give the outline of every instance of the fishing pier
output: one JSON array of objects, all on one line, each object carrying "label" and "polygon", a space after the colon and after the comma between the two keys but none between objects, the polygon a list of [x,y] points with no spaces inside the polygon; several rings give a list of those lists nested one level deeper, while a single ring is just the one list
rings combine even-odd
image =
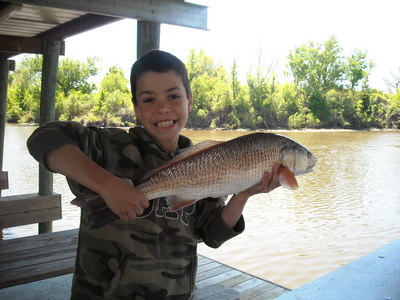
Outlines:
[{"label": "fishing pier", "polygon": [[[69,299],[75,260],[78,236],[78,229],[49,233],[33,236],[0,241],[0,298],[25,300],[32,299]],[[198,268],[196,282],[196,300],[216,299],[220,300],[249,299],[272,299],[290,291],[286,288],[230,267],[203,256],[199,256]]]}]

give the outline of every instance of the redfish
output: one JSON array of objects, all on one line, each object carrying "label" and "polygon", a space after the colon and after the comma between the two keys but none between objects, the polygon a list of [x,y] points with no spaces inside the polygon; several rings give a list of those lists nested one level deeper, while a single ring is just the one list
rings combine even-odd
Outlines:
[{"label": "redfish", "polygon": [[[295,176],[311,172],[316,164],[317,158],[305,147],[293,140],[282,135],[261,132],[245,135],[225,142],[211,141],[206,141],[191,147],[170,161],[149,172],[136,187],[150,200],[166,196],[170,211],[176,211],[192,204],[201,199],[209,197],[216,197],[238,193],[261,182],[263,176],[266,171],[271,171],[275,166],[279,166],[278,176],[281,186],[290,189],[298,189],[298,184]],[[105,203],[99,195],[76,198],[71,203],[87,209],[90,227],[94,228],[118,218],[115,214],[110,220],[100,220],[100,214],[96,219],[96,214],[107,209]]]}]

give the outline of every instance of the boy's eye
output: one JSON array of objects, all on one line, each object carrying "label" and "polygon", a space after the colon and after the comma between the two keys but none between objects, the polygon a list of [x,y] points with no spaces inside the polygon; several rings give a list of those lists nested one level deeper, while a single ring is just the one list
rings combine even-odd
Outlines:
[{"label": "boy's eye", "polygon": [[181,98],[180,97],[180,95],[174,94],[172,95],[171,96],[170,94],[169,99],[174,100]]},{"label": "boy's eye", "polygon": [[151,103],[153,100],[153,98],[144,98],[143,101],[143,103]]}]

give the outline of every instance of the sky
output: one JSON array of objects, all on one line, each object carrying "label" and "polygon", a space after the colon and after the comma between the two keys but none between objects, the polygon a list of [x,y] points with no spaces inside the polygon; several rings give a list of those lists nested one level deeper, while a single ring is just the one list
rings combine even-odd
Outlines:
[{"label": "sky", "polygon": [[[162,24],[161,31],[160,49],[171,52],[185,62],[191,49],[204,50],[207,55],[213,57],[214,61],[225,66],[229,73],[234,60],[239,67],[240,77],[244,80],[248,72],[257,65],[260,57],[261,65],[267,67],[271,66],[280,78],[280,82],[288,80],[283,74],[287,67],[287,57],[295,48],[310,42],[321,43],[335,35],[346,57],[356,50],[367,51],[367,58],[375,64],[370,76],[370,86],[387,91],[387,85],[383,79],[393,80],[393,74],[398,77],[400,73],[400,25],[399,21],[400,1],[396,0],[271,0],[197,0],[198,3],[209,6],[208,13],[208,31]],[[136,21],[127,19],[66,39],[66,57],[85,61],[87,57],[99,57],[101,61],[99,65],[104,75],[110,66],[117,65],[125,70],[125,75],[129,77],[130,68],[136,58]]]}]

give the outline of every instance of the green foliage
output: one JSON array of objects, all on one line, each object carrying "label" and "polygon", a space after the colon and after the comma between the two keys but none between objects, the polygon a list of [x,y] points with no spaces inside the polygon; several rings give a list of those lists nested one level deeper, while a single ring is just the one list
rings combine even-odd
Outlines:
[{"label": "green foliage", "polygon": [[96,88],[95,84],[89,82],[89,78],[97,75],[99,71],[97,67],[95,66],[98,59],[92,58],[87,59],[86,63],[82,63],[78,61],[67,58],[65,58],[60,60],[58,71],[57,80],[58,86],[63,92],[66,97],[68,97],[70,92],[74,90],[76,91],[80,91],[85,94],[92,93]]},{"label": "green foliage", "polygon": [[[367,62],[366,53],[361,51],[354,51],[351,56],[347,58],[342,55],[342,50],[336,38],[332,37],[328,40],[319,44],[311,43],[298,47],[288,56],[290,69],[296,85],[300,92],[304,94],[306,107],[309,108],[312,114],[321,121],[322,126],[329,127],[343,126],[346,127],[350,124],[343,115],[344,111],[349,112],[349,106],[348,91],[352,91],[354,96],[362,96],[359,100],[352,99],[355,115],[354,121],[356,121],[357,125],[363,127],[371,122],[370,115],[370,111],[365,107],[369,107],[368,99],[369,95],[368,86],[368,79],[369,73],[373,65],[371,62]],[[356,93],[356,89],[362,82],[363,95]],[[335,104],[333,99],[337,99],[339,103]]]},{"label": "green foliage", "polygon": [[[368,79],[373,63],[368,61],[366,53],[358,50],[353,52],[348,58],[344,56],[336,38],[333,37],[322,43],[310,43],[294,49],[289,55],[289,67],[293,82],[279,83],[271,66],[264,66],[259,58],[257,66],[249,70],[244,84],[239,79],[239,67],[234,60],[229,72],[202,50],[198,51],[191,50],[186,63],[193,93],[194,106],[187,125],[192,128],[259,129],[282,128],[349,128],[358,129],[375,127],[380,128],[400,128],[400,92],[395,83],[391,85],[396,91],[388,94],[369,88]],[[58,86],[56,98],[56,119],[77,121],[86,124],[109,126],[132,126],[135,121],[129,88],[129,82],[121,68],[117,66],[111,67],[98,86],[92,83],[92,77],[98,75],[97,58],[92,58],[83,63],[69,59],[60,60],[57,82]],[[40,56],[25,56],[18,65],[16,71],[10,74],[7,107],[7,122],[38,122],[41,84],[41,70],[42,60]]]},{"label": "green foliage", "polygon": [[194,102],[193,109],[188,124],[189,127],[199,127],[206,128],[212,125],[216,127],[230,124],[226,124],[231,106],[231,96],[229,83],[227,79],[228,76],[226,70],[221,66],[215,63],[211,57],[207,56],[202,49],[198,54],[193,50],[191,50],[186,64],[191,85]]}]

